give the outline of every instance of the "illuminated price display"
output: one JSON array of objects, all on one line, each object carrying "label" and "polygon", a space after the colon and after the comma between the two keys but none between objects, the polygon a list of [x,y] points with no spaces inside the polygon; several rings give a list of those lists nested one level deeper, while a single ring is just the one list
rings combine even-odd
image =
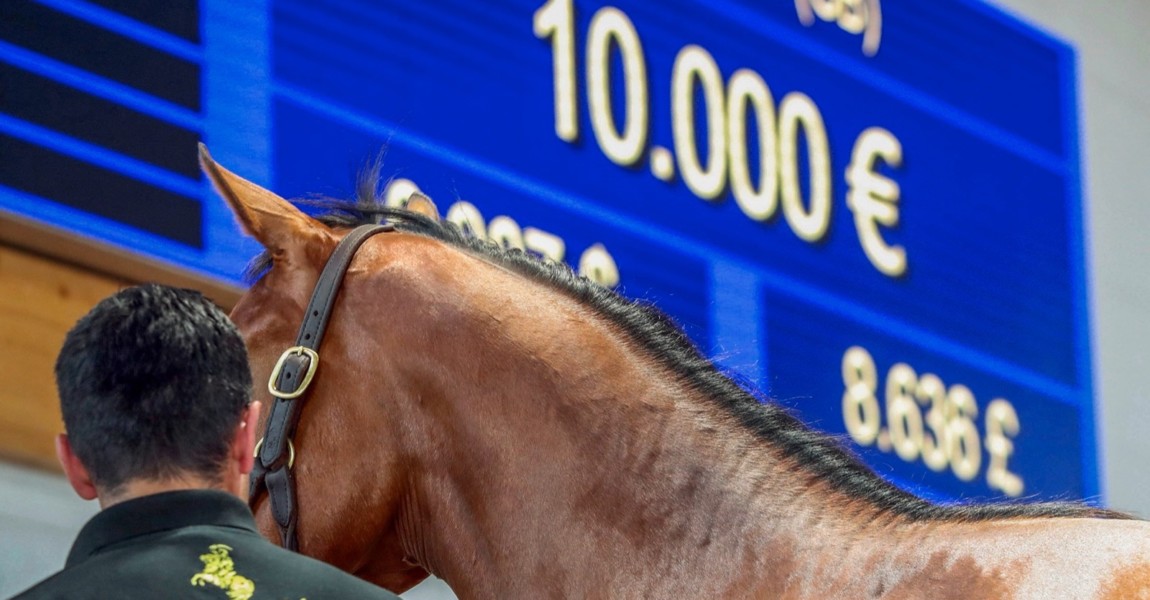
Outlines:
[{"label": "illuminated price display", "polygon": [[[685,184],[697,198],[709,201],[723,200],[728,189],[746,218],[767,222],[781,212],[793,233],[806,242],[819,244],[828,234],[832,207],[831,159],[826,127],[817,104],[801,91],[789,92],[776,106],[770,88],[759,73],[745,68],[737,69],[726,83],[714,57],[704,48],[690,43],[677,52],[670,77],[673,151],[661,146],[647,147],[650,129],[649,84],[642,42],[628,15],[609,5],[593,14],[586,36],[585,78],[590,119],[598,146],[609,160],[627,168],[648,157],[652,175],[667,183],[675,179],[676,166]],[[897,166],[901,163],[901,146],[897,138],[881,127],[870,127],[858,135],[847,174],[849,207],[855,215],[860,242],[874,266],[886,275],[900,276],[906,271],[905,249],[886,245],[877,226],[898,226],[898,183],[875,172],[876,160]],[[573,0],[549,0],[534,16],[535,34],[552,43],[555,101],[555,130],[558,137],[574,144],[580,137]],[[622,99],[612,99],[610,57],[614,48],[622,61]],[[808,197],[804,199],[800,177],[799,146],[807,146]],[[625,125],[615,123],[614,106],[621,104]],[[747,147],[751,138],[757,138],[756,148]],[[748,126],[757,124],[755,132],[748,132]]]},{"label": "illuminated price display", "polygon": [[[905,462],[920,460],[933,471],[940,472],[948,468],[961,481],[972,481],[981,471],[984,438],[986,452],[990,456],[986,476],[987,486],[1013,497],[1021,495],[1025,484],[1019,476],[1009,471],[1007,464],[1014,447],[1011,438],[1019,433],[1020,425],[1016,411],[1008,400],[1000,398],[993,399],[985,411],[986,438],[981,437],[976,422],[979,416],[978,403],[969,388],[959,383],[949,387],[936,375],[929,373],[920,376],[907,363],[897,363],[891,367],[881,388],[874,359],[864,347],[852,346],[843,354],[842,369],[844,390],[842,409],[847,431],[856,442],[864,446],[875,445],[884,452],[894,451]],[[885,411],[881,408],[879,396],[884,396]]]},{"label": "illuminated price display", "polygon": [[[173,0],[178,12],[138,8],[118,16],[83,1],[5,3],[6,23],[36,22],[46,35],[107,50],[56,53],[19,27],[0,25],[0,74],[12,89],[50,91],[73,115],[0,96],[0,138],[7,162],[0,170],[0,208],[235,283],[254,248],[237,241],[233,219],[195,174],[194,139],[201,136],[227,166],[288,196],[351,194],[357,171],[385,148],[381,192],[395,204],[417,189],[433,198],[447,218],[481,237],[570,265],[583,275],[664,308],[698,344],[817,426],[843,436],[883,475],[933,497],[1097,497],[1099,491],[1082,237],[1074,50],[977,0],[729,0],[687,1],[512,0],[491,3],[322,0],[229,3],[218,0]],[[125,56],[148,56],[139,73],[120,68]],[[125,144],[126,129],[164,144]]]},{"label": "illuminated price display", "polygon": [[[1020,383],[1017,372],[1000,374],[932,347],[929,340],[909,342],[879,322],[863,323],[787,294],[766,291],[769,371],[781,374],[773,390],[783,403],[797,408],[822,428],[843,433],[881,473],[920,492],[943,497],[1021,497],[1051,489],[1079,489],[1084,486],[1083,442],[1086,438],[1082,410],[1066,386]],[[793,381],[809,380],[800,394]]]}]

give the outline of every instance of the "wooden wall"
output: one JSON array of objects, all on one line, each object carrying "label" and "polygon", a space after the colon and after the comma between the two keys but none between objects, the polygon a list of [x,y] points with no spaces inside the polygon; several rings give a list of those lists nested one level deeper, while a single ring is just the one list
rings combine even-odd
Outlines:
[{"label": "wooden wall", "polygon": [[96,303],[129,283],[112,277],[96,274],[18,249],[0,246],[0,349],[0,421],[0,452],[7,458],[55,469],[53,438],[62,428],[53,377],[54,360],[68,329]]}]

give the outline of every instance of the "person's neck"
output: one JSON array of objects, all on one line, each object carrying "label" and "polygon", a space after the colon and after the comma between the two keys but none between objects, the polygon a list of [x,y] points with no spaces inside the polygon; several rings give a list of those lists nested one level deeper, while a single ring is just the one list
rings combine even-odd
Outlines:
[{"label": "person's neck", "polygon": [[100,493],[97,499],[102,509],[134,499],[166,492],[203,489],[211,489],[224,491],[240,496],[236,490],[220,481],[192,476],[182,476],[163,480],[145,479],[138,479],[127,482],[113,491]]}]

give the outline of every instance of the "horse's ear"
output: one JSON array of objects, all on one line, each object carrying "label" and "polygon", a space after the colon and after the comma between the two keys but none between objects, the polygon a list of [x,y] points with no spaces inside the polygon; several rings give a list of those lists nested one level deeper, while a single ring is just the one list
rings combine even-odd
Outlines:
[{"label": "horse's ear", "polygon": [[297,246],[320,233],[323,229],[322,225],[276,194],[227,170],[213,160],[204,144],[199,143],[199,159],[202,169],[217,191],[233,211],[245,232],[257,239],[264,247],[272,251],[285,251]]},{"label": "horse's ear", "polygon": [[438,221],[440,218],[437,208],[430,198],[423,194],[418,192],[413,192],[408,199],[406,206],[407,210],[424,215]]}]

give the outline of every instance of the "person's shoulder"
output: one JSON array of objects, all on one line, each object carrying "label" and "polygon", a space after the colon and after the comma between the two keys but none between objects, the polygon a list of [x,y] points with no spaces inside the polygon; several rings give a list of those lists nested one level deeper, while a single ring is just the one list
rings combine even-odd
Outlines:
[{"label": "person's shoulder", "polygon": [[91,569],[83,568],[70,568],[61,570],[14,596],[10,600],[84,599],[91,598],[108,598],[108,589],[101,577]]},{"label": "person's shoulder", "polygon": [[67,599],[74,600],[120,598],[146,598],[171,597],[171,590],[178,589],[187,583],[190,572],[194,572],[180,548],[161,543],[132,544],[111,548],[69,565],[12,598],[22,600]]},{"label": "person's shoulder", "polygon": [[68,596],[66,587],[61,585],[63,581],[62,574],[65,572],[61,571],[45,579],[25,590],[10,598],[10,600],[36,600],[54,598],[64,598]]}]

